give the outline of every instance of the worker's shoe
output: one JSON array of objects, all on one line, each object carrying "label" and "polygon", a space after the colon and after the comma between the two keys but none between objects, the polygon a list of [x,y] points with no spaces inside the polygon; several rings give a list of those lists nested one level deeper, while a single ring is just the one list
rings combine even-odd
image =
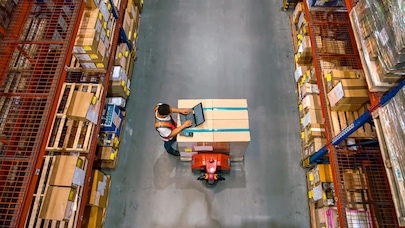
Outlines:
[{"label": "worker's shoe", "polygon": [[180,155],[179,151],[173,151],[171,152],[167,152],[170,154],[174,156],[180,156]]}]

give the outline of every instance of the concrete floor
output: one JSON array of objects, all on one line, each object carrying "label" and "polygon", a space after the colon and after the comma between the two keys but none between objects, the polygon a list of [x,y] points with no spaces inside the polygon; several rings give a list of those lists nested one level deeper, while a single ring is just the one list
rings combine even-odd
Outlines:
[{"label": "concrete floor", "polygon": [[[304,172],[299,165],[301,154],[295,85],[293,77],[294,65],[288,15],[281,11],[282,1],[260,0],[146,0],[142,14],[136,63],[131,86],[132,93],[127,105],[127,120],[120,149],[117,169],[111,172],[112,183],[105,227],[144,228],[170,228],[207,227],[238,228],[243,227],[296,228],[309,227],[306,186]],[[250,118],[251,142],[246,153],[244,162],[234,163],[231,173],[214,189],[206,189],[191,172],[190,163],[184,162],[164,152],[163,144],[153,126],[153,109],[157,102],[165,102],[176,106],[178,98],[247,98]]]}]

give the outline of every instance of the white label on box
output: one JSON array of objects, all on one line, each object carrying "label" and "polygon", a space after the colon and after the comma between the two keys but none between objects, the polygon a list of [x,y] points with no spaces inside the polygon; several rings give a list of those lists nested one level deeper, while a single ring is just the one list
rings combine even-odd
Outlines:
[{"label": "white label on box", "polygon": [[313,174],[315,182],[316,183],[318,183],[320,180],[319,174],[319,170],[317,166],[314,170]]},{"label": "white label on box", "polygon": [[113,66],[113,73],[111,79],[114,80],[121,80],[121,76],[120,71],[121,73],[120,68],[122,67],[118,66]]},{"label": "white label on box", "polygon": [[73,51],[74,55],[76,53],[85,53],[85,51],[83,47],[81,46],[75,46],[73,47]]},{"label": "white label on box", "polygon": [[310,122],[310,113],[307,113],[303,118],[303,124],[302,122],[304,129]]},{"label": "white label on box", "polygon": [[97,101],[95,105],[91,104],[89,107],[88,111],[86,115],[86,119],[95,124],[96,126],[98,122],[98,114],[101,102]]},{"label": "white label on box", "polygon": [[80,64],[84,67],[82,68],[96,68],[96,67],[95,63],[82,63]]},{"label": "white label on box", "polygon": [[93,204],[98,206],[99,204],[100,199],[100,195],[101,195],[99,191],[96,191],[94,195],[94,199]]},{"label": "white label on box", "polygon": [[127,89],[130,90],[130,83],[131,83],[130,79],[127,79]]},{"label": "white label on box", "polygon": [[75,56],[78,60],[85,61],[91,61],[91,59],[89,55],[87,54],[75,54]]},{"label": "white label on box", "polygon": [[106,182],[102,182],[98,181],[97,192],[101,193],[100,194],[100,196],[104,196],[105,192],[104,192],[106,188]]},{"label": "white label on box", "polygon": [[108,21],[109,17],[110,17],[110,13],[105,3],[104,2],[100,2],[100,4],[99,9],[103,16],[104,20],[104,21]]},{"label": "white label on box", "polygon": [[344,97],[344,93],[343,89],[342,84],[340,81],[328,94],[328,97],[331,107],[333,107],[337,105],[338,101]]},{"label": "white label on box", "polygon": [[105,56],[106,48],[103,42],[99,42],[98,49],[98,50],[103,57]]},{"label": "white label on box", "polygon": [[194,146],[194,151],[198,152],[199,151],[213,151],[213,147],[211,146]]},{"label": "white label on box", "polygon": [[100,20],[98,18],[96,24],[95,30],[96,28],[96,31],[100,32],[102,28],[102,24]]},{"label": "white label on box", "polygon": [[295,80],[297,83],[299,79],[300,79],[302,75],[302,67],[298,67],[295,72],[294,74],[295,78]]},{"label": "white label on box", "polygon": [[322,186],[321,184],[313,188],[313,197],[314,201],[315,201],[319,200],[323,198],[322,190]]},{"label": "white label on box", "polygon": [[84,170],[77,167],[76,166],[73,178],[73,184],[77,186],[83,186],[84,181],[85,177],[85,172]]},{"label": "white label on box", "polygon": [[303,43],[301,43],[298,48],[298,51],[296,52],[301,53],[303,52]]},{"label": "white label on box", "polygon": [[102,29],[100,35],[101,40],[105,41],[107,39],[106,34],[106,33],[105,29]]}]

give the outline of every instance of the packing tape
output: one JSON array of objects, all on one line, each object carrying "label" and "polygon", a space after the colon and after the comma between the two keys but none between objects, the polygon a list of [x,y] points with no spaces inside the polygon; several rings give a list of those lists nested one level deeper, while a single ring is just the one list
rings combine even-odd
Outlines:
[{"label": "packing tape", "polygon": [[203,108],[204,111],[217,111],[215,110],[222,111],[235,111],[248,110],[248,108],[246,107],[215,107],[211,108]]},{"label": "packing tape", "polygon": [[198,133],[215,132],[249,132],[249,128],[231,128],[227,129],[184,129],[183,132],[193,132]]}]

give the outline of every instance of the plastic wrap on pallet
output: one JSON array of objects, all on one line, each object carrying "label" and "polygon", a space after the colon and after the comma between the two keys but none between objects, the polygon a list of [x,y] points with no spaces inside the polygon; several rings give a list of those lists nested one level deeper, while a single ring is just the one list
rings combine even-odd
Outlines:
[{"label": "plastic wrap on pallet", "polygon": [[405,54],[403,54],[405,47],[405,23],[403,19],[403,15],[405,12],[404,3],[402,2],[390,0],[386,1],[372,0],[360,0],[358,4],[353,8],[357,17],[357,22],[359,26],[361,37],[364,43],[365,49],[372,55],[371,60],[376,57],[377,70],[382,80],[388,81],[390,77],[394,77],[391,81],[395,81],[395,76],[404,75],[405,73]]},{"label": "plastic wrap on pallet", "polygon": [[[397,189],[399,195],[402,196],[401,191],[405,190],[404,182],[405,166],[405,107],[405,88],[402,88],[394,98],[387,104],[383,107],[379,109],[379,114],[381,122],[382,129],[385,137],[386,146],[394,176]],[[405,216],[405,202],[402,200],[400,200],[402,205],[402,215]]]},{"label": "plastic wrap on pallet", "polygon": [[344,0],[312,0],[308,0],[309,5],[312,7],[318,7],[316,6],[325,7],[344,7],[345,5],[345,4]]}]

